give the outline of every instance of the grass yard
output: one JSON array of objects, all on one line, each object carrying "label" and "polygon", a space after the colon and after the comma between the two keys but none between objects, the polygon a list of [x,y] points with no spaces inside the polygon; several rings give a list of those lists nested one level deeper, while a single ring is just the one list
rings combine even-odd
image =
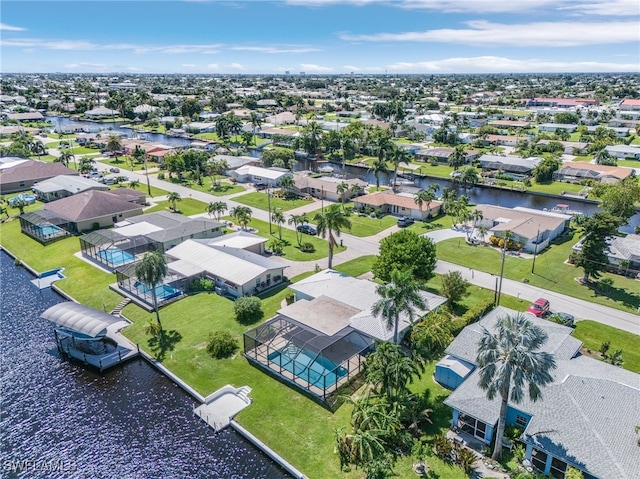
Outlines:
[{"label": "grass yard", "polygon": [[[328,256],[328,245],[327,241],[318,236],[302,235],[302,243],[308,242],[314,245],[316,251],[307,253],[299,250],[298,244],[296,236],[296,232],[288,228],[282,227],[282,239],[285,243],[283,254],[284,258],[294,261],[311,261],[321,259]],[[258,230],[253,232],[267,239],[279,238],[278,230],[278,226],[274,224],[272,226],[273,235],[269,233],[269,226],[268,222],[252,218],[247,228],[255,228]],[[347,248],[338,246],[334,250],[334,255],[347,249]],[[235,219],[229,216],[225,216],[221,220],[235,222]]]},{"label": "grass yard", "polygon": [[559,182],[554,181],[546,184],[541,184],[533,182],[532,186],[527,188],[528,190],[533,191],[551,194],[560,195],[564,192],[571,193],[578,193],[584,189],[583,185],[571,183]]},{"label": "grass yard", "polygon": [[[37,160],[49,163],[52,163],[57,157],[52,155],[46,154],[45,155],[41,155],[38,157],[37,155],[33,155],[29,157],[30,159]],[[73,169],[73,162],[70,162],[70,163],[69,167]]]},{"label": "grass yard", "polygon": [[[144,171],[144,163],[137,163],[133,160],[133,168],[130,158],[131,157],[121,156],[117,158],[110,158],[101,162],[103,163],[123,169],[131,171]],[[147,161],[147,167],[149,168],[158,167],[157,163]]]},{"label": "grass yard", "polygon": [[587,155],[583,156],[577,156],[571,161],[576,162],[589,162],[593,160],[593,156],[591,155]]},{"label": "grass yard", "polygon": [[623,368],[640,374],[640,351],[638,348],[638,336],[607,325],[588,320],[576,322],[576,327],[572,335],[584,343],[584,348],[592,352],[592,356],[599,357],[599,352],[600,347],[603,342],[610,341],[610,347],[609,352],[611,353],[619,349],[623,350]]},{"label": "grass yard", "polygon": [[367,255],[342,263],[338,265],[334,265],[334,269],[350,276],[357,277],[365,273],[370,272],[377,258],[377,255]]},{"label": "grass yard", "polygon": [[[609,273],[603,273],[602,278],[609,278],[614,282],[610,294],[606,296],[578,283],[573,279],[582,275],[582,269],[564,263],[570,254],[572,245],[576,243],[580,237],[579,231],[573,231],[554,243],[551,247],[539,254],[536,260],[536,273],[531,275],[531,259],[506,256],[504,277],[517,281],[521,281],[526,278],[531,285],[629,312],[636,312],[637,305],[640,304],[640,282]],[[497,275],[500,273],[500,252],[491,247],[469,245],[454,238],[437,243],[437,257],[440,259]]]},{"label": "grass yard", "polygon": [[112,187],[112,189],[120,186],[133,189],[147,194],[147,199],[155,197],[166,196],[169,192],[165,190],[151,185],[151,195],[148,194],[148,188],[146,182],[140,182],[135,188],[131,188],[129,183],[130,182],[126,181],[117,186]]},{"label": "grass yard", "polygon": [[397,217],[390,215],[386,215],[380,218],[378,218],[367,216],[360,216],[356,214],[352,214],[348,217],[352,224],[352,229],[348,232],[354,236],[363,237],[374,235],[397,224]]},{"label": "grass yard", "polygon": [[627,167],[632,168],[640,168],[640,162],[639,160],[629,159],[618,159],[617,162],[617,166]]},{"label": "grass yard", "polygon": [[[190,198],[182,198],[182,200],[176,203],[177,214],[181,214],[185,216],[189,216],[197,214],[205,213],[206,211],[207,204],[203,202]],[[159,211],[166,211],[173,212],[170,207],[171,206],[167,200],[159,201],[154,207],[145,210],[145,213],[149,213]]]},{"label": "grass yard", "polygon": [[430,163],[420,162],[412,162],[411,164],[420,166],[418,169],[414,170],[416,174],[450,179],[451,178],[450,174],[454,171],[454,168],[445,164],[430,165]]},{"label": "grass yard", "polygon": [[[252,192],[234,198],[234,201],[251,207],[261,209],[267,211],[268,209],[269,201],[267,197],[267,193],[259,192]],[[271,212],[280,209],[283,211],[287,211],[313,203],[315,200],[307,200],[299,198],[289,199],[278,198],[271,196],[270,202]]]},{"label": "grass yard", "polygon": [[453,227],[453,218],[448,215],[440,215],[434,218],[430,218],[425,221],[417,221],[413,224],[406,228],[418,234],[422,234],[431,231],[441,229],[447,229]]},{"label": "grass yard", "polygon": [[[233,184],[227,181],[219,181],[214,187],[210,177],[203,177],[203,182],[202,186],[195,182],[184,183],[183,186],[199,191],[211,194],[217,196],[224,196],[245,191],[245,187],[241,185]],[[225,176],[220,178],[226,178]]]}]

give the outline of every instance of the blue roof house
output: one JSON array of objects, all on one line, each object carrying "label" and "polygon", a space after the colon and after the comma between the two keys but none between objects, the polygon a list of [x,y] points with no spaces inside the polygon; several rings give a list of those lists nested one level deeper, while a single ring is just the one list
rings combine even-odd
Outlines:
[{"label": "blue roof house", "polygon": [[[553,372],[554,382],[542,389],[542,400],[530,402],[527,395],[521,404],[508,404],[506,426],[514,425],[523,431],[520,439],[526,446],[526,458],[535,469],[556,478],[563,479],[569,465],[583,471],[584,479],[630,479],[640,477],[640,449],[635,428],[640,422],[640,375],[580,354],[581,342],[571,336],[573,329],[526,314],[531,321],[545,330],[549,338],[541,349],[554,355],[558,367]],[[436,365],[435,380],[454,391],[444,402],[453,409],[452,426],[474,440],[488,444],[492,442],[500,411],[500,398],[489,401],[485,392],[478,386],[479,376],[475,361],[479,341],[485,329],[494,330],[500,318],[520,313],[499,306],[477,322],[466,327],[446,349],[446,356]]]}]

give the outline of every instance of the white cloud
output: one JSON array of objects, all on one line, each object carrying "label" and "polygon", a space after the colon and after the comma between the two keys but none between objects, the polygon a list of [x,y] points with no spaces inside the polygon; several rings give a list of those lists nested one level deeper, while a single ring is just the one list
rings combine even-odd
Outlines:
[{"label": "white cloud", "polygon": [[15,38],[13,39],[4,39],[0,40],[0,44],[4,47],[41,48],[50,50],[89,51],[129,50],[139,54],[154,52],[169,54],[195,53],[206,54],[216,54],[222,46],[221,44],[182,44],[160,45],[150,45],[121,43],[101,44],[93,42],[81,40],[54,40],[34,38]]},{"label": "white cloud", "polygon": [[83,71],[103,71],[107,69],[107,65],[99,63],[90,63],[80,62],[78,63],[72,63],[64,65],[65,68],[70,69],[76,70],[80,69]]},{"label": "white cloud", "polygon": [[239,63],[231,63],[228,67],[235,70],[243,70],[245,69],[243,65]]},{"label": "white cloud", "polygon": [[637,16],[638,14],[638,4],[637,0],[614,0],[610,1],[594,1],[590,3],[582,3],[576,4],[574,3],[558,7],[561,10],[569,10],[584,14],[607,16]]},{"label": "white cloud", "polygon": [[292,47],[288,48],[274,47],[248,46],[235,46],[230,48],[230,50],[239,51],[248,51],[269,54],[294,53],[302,53],[317,52],[322,50],[318,48],[308,47]]},{"label": "white cloud", "polygon": [[308,72],[328,72],[333,70],[333,68],[314,64],[301,63],[300,66],[303,71]]},{"label": "white cloud", "polygon": [[465,44],[477,46],[504,45],[513,46],[534,46],[561,47],[585,45],[637,42],[639,38],[637,21],[621,22],[545,22],[521,24],[509,24],[493,23],[482,20],[465,22],[471,28],[463,29],[441,29],[418,32],[384,33],[357,35],[343,34],[339,36],[344,40],[353,41],[388,42],[431,42]]},{"label": "white cloud", "polygon": [[387,66],[389,71],[401,73],[530,73],[539,72],[543,73],[564,72],[640,72],[640,65],[633,63],[626,64],[618,63],[590,62],[573,62],[536,59],[527,59],[521,60],[492,56],[480,56],[482,57],[458,58],[451,58],[432,61],[418,62],[398,62]]},{"label": "white cloud", "polygon": [[365,67],[361,67],[350,65],[344,65],[341,67],[345,70],[353,72],[358,72],[362,71],[367,72],[379,72],[384,71],[384,68],[380,67],[375,67],[369,66]]},{"label": "white cloud", "polygon": [[22,27],[19,27],[6,24],[2,23],[0,23],[0,31],[25,31],[26,29]]}]

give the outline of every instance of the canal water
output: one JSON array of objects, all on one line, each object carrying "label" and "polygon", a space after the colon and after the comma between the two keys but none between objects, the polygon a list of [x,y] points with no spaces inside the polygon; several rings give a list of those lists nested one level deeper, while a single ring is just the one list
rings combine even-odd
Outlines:
[{"label": "canal water", "polygon": [[56,348],[52,324],[39,317],[42,311],[64,299],[50,289],[39,290],[29,282],[33,277],[24,269],[16,266],[6,252],[0,251],[0,281],[2,298],[0,308],[0,477],[5,478],[209,478],[251,478],[282,479],[291,477],[231,428],[217,434],[191,412],[195,402],[186,393],[143,360],[135,360],[101,375],[60,357]]}]

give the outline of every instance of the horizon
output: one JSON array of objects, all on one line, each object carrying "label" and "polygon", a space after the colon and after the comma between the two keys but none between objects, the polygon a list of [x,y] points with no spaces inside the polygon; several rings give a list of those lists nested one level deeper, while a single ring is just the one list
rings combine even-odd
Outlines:
[{"label": "horizon", "polygon": [[0,46],[3,73],[25,74],[274,75],[336,76],[345,74],[387,76],[395,75],[562,74],[615,74],[640,72],[637,19],[640,8],[634,0],[622,0],[585,2],[578,0],[301,0],[239,1],[192,0],[170,1],[10,1],[3,1]]}]

